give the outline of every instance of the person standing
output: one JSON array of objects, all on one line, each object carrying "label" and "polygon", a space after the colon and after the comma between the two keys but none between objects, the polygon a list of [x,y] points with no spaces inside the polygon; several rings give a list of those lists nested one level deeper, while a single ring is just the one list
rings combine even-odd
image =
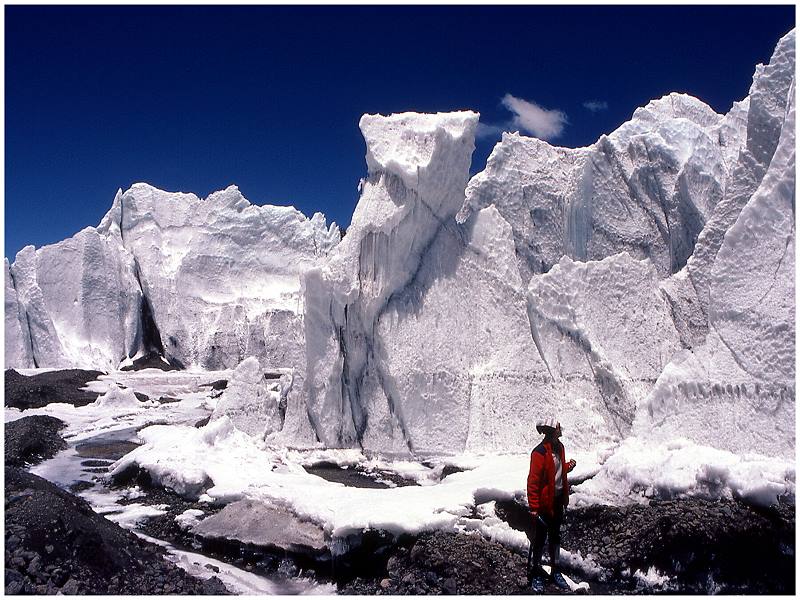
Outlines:
[{"label": "person standing", "polygon": [[538,433],[543,434],[544,438],[531,453],[530,466],[527,482],[527,493],[529,508],[534,524],[534,532],[532,538],[529,559],[529,583],[533,591],[543,592],[548,575],[540,566],[546,537],[548,542],[551,571],[550,578],[559,588],[569,589],[566,581],[560,571],[558,561],[560,550],[560,530],[565,508],[568,504],[569,496],[569,484],[566,475],[577,465],[574,460],[566,461],[564,446],[559,440],[562,434],[560,423],[554,418],[538,421],[536,428]]}]

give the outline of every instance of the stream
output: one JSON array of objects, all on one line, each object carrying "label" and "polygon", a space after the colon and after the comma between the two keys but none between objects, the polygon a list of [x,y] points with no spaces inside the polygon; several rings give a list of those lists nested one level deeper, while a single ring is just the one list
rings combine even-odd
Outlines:
[{"label": "stream", "polygon": [[216,575],[232,593],[243,595],[285,595],[336,594],[334,584],[323,584],[306,577],[272,576],[251,572],[224,561],[197,552],[179,548],[167,541],[155,538],[140,531],[140,524],[147,519],[164,514],[168,505],[150,505],[130,500],[145,496],[146,492],[129,488],[117,489],[106,484],[103,479],[111,464],[136,446],[136,426],[100,432],[95,435],[82,434],[79,441],[67,439],[69,446],[52,458],[32,467],[30,471],[85,499],[95,511],[146,540],[164,548],[168,559],[195,577],[206,579]]}]

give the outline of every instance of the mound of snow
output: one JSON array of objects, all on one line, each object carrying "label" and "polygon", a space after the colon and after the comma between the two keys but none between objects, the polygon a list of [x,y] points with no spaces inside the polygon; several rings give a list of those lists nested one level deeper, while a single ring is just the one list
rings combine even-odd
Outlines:
[{"label": "mound of snow", "polygon": [[91,406],[108,409],[131,408],[141,408],[145,403],[141,402],[136,396],[133,390],[129,389],[125,389],[115,386],[109,389],[106,393],[100,396]]},{"label": "mound of snow", "polygon": [[781,459],[753,452],[735,453],[697,444],[687,439],[676,439],[663,443],[656,443],[650,438],[631,437],[625,440],[621,445],[605,462],[597,475],[576,488],[574,503],[578,505],[596,503],[623,503],[650,498],[666,499],[683,496],[696,496],[712,499],[723,497],[742,499],[753,504],[768,506],[776,502],[778,496],[795,494],[795,465],[793,459]]},{"label": "mound of snow", "polygon": [[260,365],[257,357],[249,357],[237,366],[216,406],[211,418],[216,419],[225,414],[236,428],[262,440],[268,434],[281,430],[286,410],[286,395],[291,386],[292,377],[291,372],[266,372]]}]

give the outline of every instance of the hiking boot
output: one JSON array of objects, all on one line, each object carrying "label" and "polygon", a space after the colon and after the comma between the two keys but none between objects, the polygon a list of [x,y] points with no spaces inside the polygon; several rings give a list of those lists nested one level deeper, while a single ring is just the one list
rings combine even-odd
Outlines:
[{"label": "hiking boot", "polygon": [[535,574],[531,579],[530,585],[530,589],[532,593],[540,594],[544,593],[546,582],[545,576],[542,574]]},{"label": "hiking boot", "polygon": [[559,588],[563,590],[570,590],[570,587],[566,581],[564,577],[560,572],[554,571],[552,577],[554,584]]}]

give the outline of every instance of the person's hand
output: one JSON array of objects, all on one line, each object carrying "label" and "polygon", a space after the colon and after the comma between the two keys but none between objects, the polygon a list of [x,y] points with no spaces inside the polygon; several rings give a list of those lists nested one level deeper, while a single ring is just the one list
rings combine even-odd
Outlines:
[{"label": "person's hand", "polygon": [[577,463],[576,462],[574,459],[571,459],[568,463],[568,471],[570,471],[574,469]]}]

